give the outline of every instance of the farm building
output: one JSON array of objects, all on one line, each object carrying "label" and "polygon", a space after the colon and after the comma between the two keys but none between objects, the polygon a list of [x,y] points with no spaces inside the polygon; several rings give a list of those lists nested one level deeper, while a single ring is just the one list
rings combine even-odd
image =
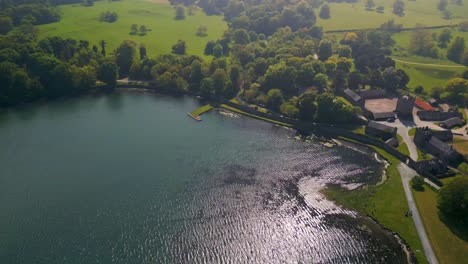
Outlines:
[{"label": "farm building", "polygon": [[384,139],[386,140],[396,136],[397,128],[393,127],[373,121],[369,121],[365,128],[365,133],[370,136]]},{"label": "farm building", "polygon": [[417,146],[435,157],[440,159],[451,163],[455,163],[460,162],[464,157],[455,150],[448,144],[439,139],[437,136],[434,136],[433,131],[426,127],[427,128],[417,128],[415,135],[413,140]]},{"label": "farm building", "polygon": [[431,111],[418,111],[417,114],[421,120],[426,121],[443,121],[447,120],[451,118],[457,117],[462,118],[462,114],[459,112],[449,112]]},{"label": "farm building", "polygon": [[343,96],[351,103],[356,106],[364,106],[365,100],[360,96],[356,93],[350,89],[345,89],[343,92]]},{"label": "farm building", "polygon": [[434,111],[435,109],[430,105],[421,99],[420,98],[416,98],[415,101],[415,105],[418,109],[426,111]]},{"label": "farm building", "polygon": [[463,119],[459,117],[452,117],[454,118],[450,118],[440,123],[440,127],[447,128],[445,129],[450,129],[457,126],[461,126],[465,123]]},{"label": "farm building", "polygon": [[390,118],[395,118],[395,114],[392,112],[382,112],[378,113],[372,112],[372,119],[378,121],[385,121],[389,119]]},{"label": "farm building", "polygon": [[382,89],[378,90],[371,90],[363,89],[365,90],[361,90],[357,91],[357,94],[361,97],[366,100],[369,99],[374,99],[383,98],[387,96],[387,95],[386,91]]},{"label": "farm building", "polygon": [[430,98],[428,101],[428,102],[431,106],[436,107],[438,106],[438,103],[436,99],[434,98]]}]

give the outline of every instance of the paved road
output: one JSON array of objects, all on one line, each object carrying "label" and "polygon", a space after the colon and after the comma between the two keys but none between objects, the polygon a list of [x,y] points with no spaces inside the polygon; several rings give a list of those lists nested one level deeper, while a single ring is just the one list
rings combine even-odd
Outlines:
[{"label": "paved road", "polygon": [[449,65],[439,64],[421,63],[413,62],[400,60],[393,58],[392,58],[394,61],[403,63],[408,64],[416,65],[427,66],[439,67],[448,68],[466,68],[466,66],[456,65]]},{"label": "paved road", "polygon": [[424,226],[421,219],[416,205],[410,188],[410,179],[414,176],[418,174],[404,163],[400,163],[397,168],[401,176],[402,181],[409,208],[412,211],[413,215],[412,217],[415,225],[425,253],[427,259],[430,264],[438,264],[438,261],[433,251],[425,230]]}]

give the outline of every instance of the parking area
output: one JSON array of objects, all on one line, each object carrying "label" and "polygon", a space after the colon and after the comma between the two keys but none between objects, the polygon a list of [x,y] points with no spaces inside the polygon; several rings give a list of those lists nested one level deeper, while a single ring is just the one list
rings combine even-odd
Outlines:
[{"label": "parking area", "polygon": [[396,98],[383,98],[379,99],[370,99],[365,101],[365,108],[371,112],[376,113],[388,112],[392,112],[396,110],[397,103],[398,99]]}]

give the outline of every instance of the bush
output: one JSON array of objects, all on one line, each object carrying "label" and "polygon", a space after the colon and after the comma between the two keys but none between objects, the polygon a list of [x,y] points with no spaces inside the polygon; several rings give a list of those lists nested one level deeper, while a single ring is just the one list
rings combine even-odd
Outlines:
[{"label": "bush", "polygon": [[416,176],[411,179],[411,185],[415,190],[420,191],[424,190],[423,186],[424,184],[424,178],[420,176]]}]

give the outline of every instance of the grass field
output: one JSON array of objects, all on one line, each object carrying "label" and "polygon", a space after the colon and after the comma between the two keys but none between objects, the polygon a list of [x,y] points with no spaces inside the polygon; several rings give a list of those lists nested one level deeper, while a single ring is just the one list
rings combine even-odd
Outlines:
[{"label": "grass field", "polygon": [[[412,55],[408,55],[407,49],[409,48],[412,32],[410,31],[398,32],[392,36],[396,43],[396,52],[394,52],[392,57],[396,60],[412,62],[410,63],[406,63],[397,61],[396,66],[409,74],[410,80],[408,87],[413,90],[419,85],[423,86],[424,90],[428,93],[435,87],[444,87],[448,79],[456,77],[463,72],[466,68],[445,58],[448,49],[440,49],[440,55],[444,58],[436,59]],[[456,36],[464,37],[468,44],[468,32],[461,32],[456,29],[452,29],[452,35],[455,39]],[[443,29],[438,29],[436,30],[428,30],[432,33],[440,33]],[[411,63],[431,64],[435,65],[420,65],[412,64]],[[448,66],[446,67],[436,66],[438,65]]]},{"label": "grass field", "polygon": [[376,219],[386,227],[396,232],[408,243],[418,259],[419,263],[427,263],[415,226],[411,218],[404,217],[404,212],[409,211],[401,180],[401,178],[395,166],[400,163],[397,159],[378,148],[374,148],[377,152],[388,160],[391,164],[387,169],[387,174],[388,178],[384,184],[377,186],[371,186],[352,191],[349,191],[339,187],[331,186],[322,192],[330,199],[345,207],[360,211],[361,213],[370,215]]},{"label": "grass field", "polygon": [[458,139],[460,138],[455,138],[452,145],[457,151],[464,155],[468,155],[468,140]]},{"label": "grass field", "polygon": [[392,13],[392,6],[394,1],[376,0],[376,7],[381,5],[385,7],[384,13],[380,14],[374,11],[369,11],[365,10],[365,0],[360,0],[359,2],[351,4],[345,3],[329,3],[331,18],[326,20],[319,19],[318,24],[324,27],[324,30],[362,29],[363,28],[375,28],[379,26],[390,19],[394,19],[397,23],[401,23],[406,27],[413,27],[417,24],[422,24],[429,26],[456,24],[461,21],[468,18],[468,5],[458,6],[450,4],[448,8],[453,14],[453,20],[447,20],[443,19],[441,14],[437,9],[437,4],[439,0],[409,1],[405,1],[405,15],[402,17],[397,16]]},{"label": "grass field", "polygon": [[[40,38],[51,36],[58,36],[90,41],[91,45],[97,45],[100,40],[105,40],[108,44],[108,52],[113,51],[123,40],[130,39],[140,44],[145,44],[150,57],[171,52],[171,48],[179,39],[187,41],[187,54],[202,56],[206,41],[219,38],[227,28],[227,25],[220,16],[207,16],[198,9],[193,16],[186,16],[185,20],[174,20],[175,11],[173,7],[164,1],[124,0],[118,2],[97,1],[94,6],[86,7],[79,5],[65,5],[59,7],[62,14],[62,20],[56,23],[39,26]],[[100,22],[99,17],[101,13],[106,11],[116,12],[119,17],[117,21],[113,23]],[[131,24],[144,25],[151,30],[144,36],[130,35]],[[201,24],[208,27],[208,37],[196,37],[196,30]]]},{"label": "grass field", "polygon": [[413,195],[417,204],[419,212],[421,216],[427,233],[433,249],[440,263],[466,263],[468,251],[468,242],[455,235],[445,223],[440,220],[437,207],[437,193],[426,185],[423,192],[413,191]]}]

